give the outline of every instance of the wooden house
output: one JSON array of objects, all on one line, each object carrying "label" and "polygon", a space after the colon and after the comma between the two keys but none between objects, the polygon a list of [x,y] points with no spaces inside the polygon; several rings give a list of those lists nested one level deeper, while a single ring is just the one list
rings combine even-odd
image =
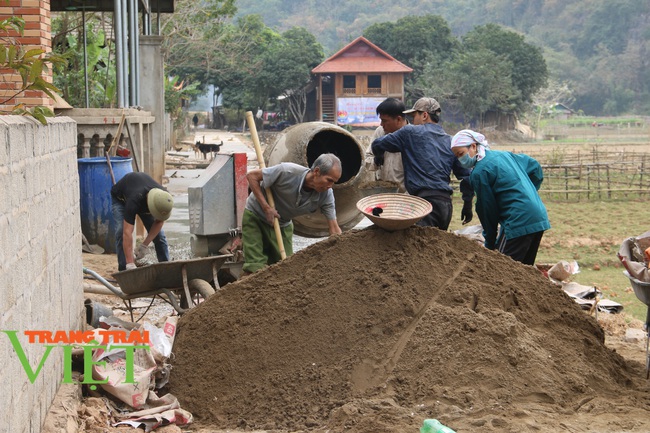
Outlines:
[{"label": "wooden house", "polygon": [[561,103],[553,103],[549,108],[547,112],[547,116],[552,118],[557,119],[565,120],[571,117],[575,114],[573,110]]},{"label": "wooden house", "polygon": [[379,120],[375,111],[378,104],[388,97],[404,100],[404,76],[414,70],[398,61],[364,37],[358,37],[312,70],[317,79],[316,110],[316,120],[337,124],[341,126],[368,127],[379,126]]}]

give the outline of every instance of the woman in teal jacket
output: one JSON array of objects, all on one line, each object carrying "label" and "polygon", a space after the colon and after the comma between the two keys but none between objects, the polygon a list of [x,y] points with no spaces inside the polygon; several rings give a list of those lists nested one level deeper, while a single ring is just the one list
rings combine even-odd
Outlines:
[{"label": "woman in teal jacket", "polygon": [[[492,151],[483,135],[471,130],[462,130],[455,135],[451,142],[452,150],[462,166],[472,170],[469,180],[476,195],[476,212],[482,224],[486,248],[495,249],[519,262],[530,265],[534,264],[537,253],[544,231],[550,229],[550,225],[546,209],[539,196],[538,191],[543,180],[543,172],[539,163],[534,159],[526,155],[502,151]],[[497,236],[499,224],[501,229]]]}]

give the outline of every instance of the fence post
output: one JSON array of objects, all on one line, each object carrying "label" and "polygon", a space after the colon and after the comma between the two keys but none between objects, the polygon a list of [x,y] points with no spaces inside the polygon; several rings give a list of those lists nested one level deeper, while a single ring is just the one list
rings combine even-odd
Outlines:
[{"label": "fence post", "polygon": [[568,168],[566,167],[564,168],[565,176],[565,196],[568,201],[569,195],[568,191],[569,189],[569,183],[568,172]]},{"label": "fence post", "polygon": [[644,196],[643,189],[643,178],[645,166],[645,153],[642,157],[641,166],[639,183],[640,195],[642,197]]},{"label": "fence post", "polygon": [[596,165],[597,171],[597,176],[598,194],[598,198],[601,199],[602,199],[601,193],[602,191],[601,185],[600,166],[599,164]]},{"label": "fence post", "polygon": [[590,198],[590,178],[591,168],[588,164],[587,169],[587,195],[588,201]]}]

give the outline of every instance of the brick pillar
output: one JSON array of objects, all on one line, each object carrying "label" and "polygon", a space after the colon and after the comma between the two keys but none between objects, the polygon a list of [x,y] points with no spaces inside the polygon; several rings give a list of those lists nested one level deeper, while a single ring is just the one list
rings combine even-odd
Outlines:
[{"label": "brick pillar", "polygon": [[[25,22],[24,34],[20,36],[14,33],[9,35],[17,40],[26,51],[37,47],[51,53],[51,31],[50,0],[0,0],[0,19],[5,19],[15,15],[23,18]],[[22,103],[28,107],[41,106],[52,108],[54,101],[40,91],[26,91],[9,101],[1,108],[9,108],[17,104]],[[14,74],[9,71],[0,71],[0,101],[3,101],[21,88],[22,82],[20,75]],[[44,71],[44,80],[52,82],[51,70]]]}]

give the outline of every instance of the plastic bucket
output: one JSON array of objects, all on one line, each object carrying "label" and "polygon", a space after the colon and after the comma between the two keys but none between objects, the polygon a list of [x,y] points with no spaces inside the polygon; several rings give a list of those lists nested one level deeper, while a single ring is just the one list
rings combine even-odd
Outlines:
[{"label": "plastic bucket", "polygon": [[[80,208],[82,232],[90,244],[96,244],[104,248],[106,253],[116,253],[115,240],[116,225],[113,220],[112,215],[110,190],[113,185],[106,157],[78,158],[78,167],[80,187]],[[128,173],[133,171],[131,162],[133,158],[111,157],[110,160],[116,182]]]}]

